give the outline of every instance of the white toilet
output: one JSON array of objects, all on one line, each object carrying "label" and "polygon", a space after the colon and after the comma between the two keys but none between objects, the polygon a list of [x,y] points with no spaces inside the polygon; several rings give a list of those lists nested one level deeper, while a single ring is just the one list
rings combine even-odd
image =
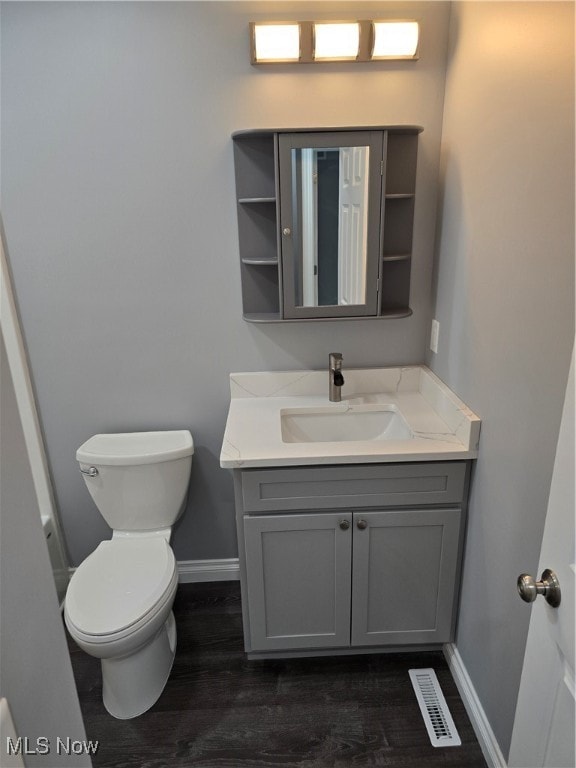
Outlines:
[{"label": "white toilet", "polygon": [[101,514],[113,530],[112,539],[101,543],[77,569],[71,579],[66,596],[64,613],[66,625],[75,642],[87,653],[101,659],[104,704],[109,713],[120,719],[136,717],[150,708],[162,693],[171,670],[176,648],[176,628],[172,608],[178,581],[176,561],[169,543],[172,526],[184,509],[191,470],[193,443],[190,431],[170,431],[96,435],[82,445],[75,454],[88,489]]}]

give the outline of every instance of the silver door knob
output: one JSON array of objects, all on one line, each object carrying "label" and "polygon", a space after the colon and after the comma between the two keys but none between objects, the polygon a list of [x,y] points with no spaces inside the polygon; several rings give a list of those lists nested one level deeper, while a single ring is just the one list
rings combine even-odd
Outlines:
[{"label": "silver door knob", "polygon": [[550,568],[543,571],[540,581],[535,581],[531,575],[527,574],[522,574],[518,577],[517,586],[520,597],[525,601],[530,603],[534,601],[538,595],[543,595],[548,604],[554,607],[559,607],[561,600],[561,592],[559,582],[555,573]]},{"label": "silver door knob", "polygon": [[284,227],[282,231],[282,234],[285,236],[290,236],[291,234],[291,229],[288,227]]},{"label": "silver door knob", "polygon": [[347,530],[350,528],[350,524],[348,520],[341,520],[339,523],[339,527],[343,530]]}]

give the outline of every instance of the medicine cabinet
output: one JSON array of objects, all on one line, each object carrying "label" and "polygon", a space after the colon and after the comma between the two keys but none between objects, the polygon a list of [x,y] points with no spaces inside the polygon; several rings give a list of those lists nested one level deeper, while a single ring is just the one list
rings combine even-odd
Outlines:
[{"label": "medicine cabinet", "polygon": [[418,135],[423,129],[414,125],[371,128],[239,131],[233,135],[244,319],[254,322],[375,317],[404,318],[412,313],[409,304]]}]

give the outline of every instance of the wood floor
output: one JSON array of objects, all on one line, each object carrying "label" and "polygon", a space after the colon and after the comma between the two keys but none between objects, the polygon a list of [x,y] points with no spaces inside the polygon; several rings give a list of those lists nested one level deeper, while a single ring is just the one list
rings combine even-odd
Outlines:
[{"label": "wood floor", "polygon": [[[243,651],[239,582],[180,585],[174,608],[178,630],[178,652],[168,684],[156,705],[141,717],[122,722],[105,713],[101,698],[100,663],[69,644],[88,739],[99,740],[99,749],[93,760],[95,768],[432,768],[485,768],[486,764],[441,652],[263,661],[247,661]],[[462,747],[434,748],[430,743],[408,675],[408,668],[434,667],[462,742]]]}]

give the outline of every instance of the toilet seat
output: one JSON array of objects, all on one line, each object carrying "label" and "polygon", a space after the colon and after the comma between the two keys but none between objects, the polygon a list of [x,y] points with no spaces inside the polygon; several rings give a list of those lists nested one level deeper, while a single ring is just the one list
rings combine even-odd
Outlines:
[{"label": "toilet seat", "polygon": [[122,538],[102,542],[96,549],[78,568],[70,581],[65,603],[66,622],[74,633],[93,643],[112,642],[132,634],[154,617],[173,596],[177,586],[178,578],[175,557],[167,541],[162,537]]}]

